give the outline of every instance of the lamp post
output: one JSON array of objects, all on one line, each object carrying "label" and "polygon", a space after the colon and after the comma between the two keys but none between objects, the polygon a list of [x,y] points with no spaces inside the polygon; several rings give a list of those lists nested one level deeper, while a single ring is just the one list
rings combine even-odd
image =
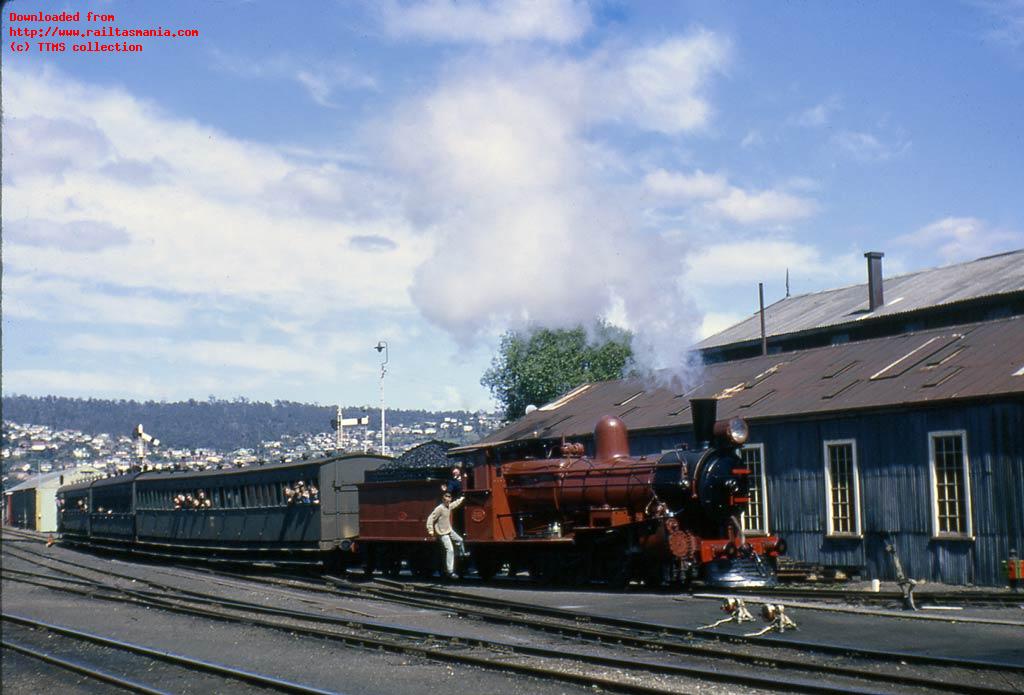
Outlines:
[{"label": "lamp post", "polygon": [[384,378],[386,374],[389,360],[388,343],[380,340],[374,348],[378,353],[383,353],[384,360],[381,364],[380,385],[381,419],[381,454],[386,456],[386,442],[385,433],[386,429],[385,418],[384,383]]}]

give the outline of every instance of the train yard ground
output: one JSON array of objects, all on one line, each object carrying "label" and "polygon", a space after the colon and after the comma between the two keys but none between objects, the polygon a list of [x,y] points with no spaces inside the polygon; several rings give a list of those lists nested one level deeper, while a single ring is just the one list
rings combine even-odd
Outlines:
[{"label": "train yard ground", "polygon": [[3,692],[280,692],[415,693],[455,691],[499,693],[690,692],[710,693],[787,692],[956,692],[1007,693],[1024,691],[1024,595],[908,613],[886,603],[884,595],[867,604],[806,596],[765,599],[784,603],[799,629],[753,639],[743,636],[763,629],[760,596],[744,596],[757,621],[700,629],[724,617],[719,597],[666,592],[539,589],[524,582],[419,582],[407,577],[370,581],[160,565],[45,546],[41,536],[3,530]]}]

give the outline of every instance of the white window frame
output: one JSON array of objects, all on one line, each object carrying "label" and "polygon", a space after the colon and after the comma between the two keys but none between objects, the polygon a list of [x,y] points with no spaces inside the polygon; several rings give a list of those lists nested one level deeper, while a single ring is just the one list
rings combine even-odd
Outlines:
[{"label": "white window frame", "polygon": [[[862,538],[860,491],[860,480],[856,439],[838,439],[836,440],[825,440],[823,444],[826,516],[826,523],[827,537],[838,538]],[[852,453],[852,465],[851,474],[853,531],[849,532],[835,530],[833,522],[832,484],[830,447],[849,445]]]},{"label": "white window frame", "polygon": [[[759,487],[759,496],[761,517],[763,520],[763,528],[750,530],[743,529],[746,535],[759,536],[770,536],[768,512],[768,504],[766,478],[766,465],[765,448],[763,443],[748,443],[743,446],[742,450],[758,449],[759,453],[760,466]],[[741,527],[745,524],[746,514],[745,510],[741,515]]]},{"label": "white window frame", "polygon": [[[966,430],[949,430],[928,432],[930,493],[932,513],[932,540],[974,540],[969,458],[967,437]],[[935,439],[944,437],[959,437],[961,441],[963,456],[962,464],[965,523],[965,531],[961,533],[940,532],[939,523]]]}]

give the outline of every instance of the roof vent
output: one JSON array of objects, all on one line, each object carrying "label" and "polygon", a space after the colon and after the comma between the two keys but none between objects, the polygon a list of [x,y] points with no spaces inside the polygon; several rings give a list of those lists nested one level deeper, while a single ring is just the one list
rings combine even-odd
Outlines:
[{"label": "roof vent", "polygon": [[883,291],[882,268],[882,260],[884,253],[880,252],[868,252],[863,255],[867,258],[868,276],[869,311],[874,311],[884,304]]}]

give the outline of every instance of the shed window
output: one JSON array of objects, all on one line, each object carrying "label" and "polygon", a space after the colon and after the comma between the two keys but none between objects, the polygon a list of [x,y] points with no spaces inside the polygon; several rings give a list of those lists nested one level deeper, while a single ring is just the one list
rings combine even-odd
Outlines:
[{"label": "shed window", "polygon": [[854,440],[825,441],[825,471],[827,526],[828,536],[859,536],[861,532],[859,494],[859,474]]},{"label": "shed window", "polygon": [[767,502],[766,483],[764,473],[764,444],[748,444],[742,448],[741,453],[742,460],[751,473],[749,477],[749,500],[742,520],[744,532],[768,535]]},{"label": "shed window", "polygon": [[929,434],[930,468],[933,497],[933,519],[934,537],[972,537],[970,493],[966,441],[966,434],[963,430],[953,432],[934,432]]}]

